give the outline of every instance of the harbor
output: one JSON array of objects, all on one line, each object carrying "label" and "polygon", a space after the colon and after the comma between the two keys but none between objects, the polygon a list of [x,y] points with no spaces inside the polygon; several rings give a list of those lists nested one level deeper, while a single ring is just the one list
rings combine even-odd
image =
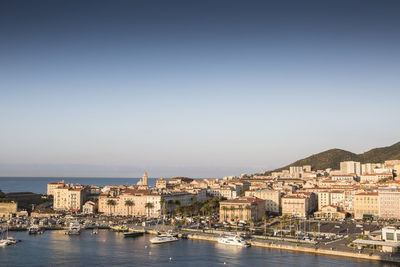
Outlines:
[{"label": "harbor", "polygon": [[[309,253],[301,253],[282,250],[261,248],[252,244],[252,248],[244,248],[219,244],[209,237],[199,234],[189,234],[186,239],[181,239],[177,242],[153,245],[149,240],[155,236],[149,233],[135,238],[124,238],[123,233],[114,232],[109,230],[101,229],[94,235],[90,229],[82,231],[80,235],[74,236],[65,235],[63,230],[45,231],[42,235],[30,235],[26,232],[13,232],[9,234],[21,240],[18,244],[4,248],[0,248],[0,266],[20,266],[24,265],[37,266],[51,266],[58,265],[81,266],[96,265],[100,266],[113,265],[128,265],[134,262],[136,266],[186,266],[190,265],[201,266],[282,266],[282,264],[293,265],[299,262],[304,266],[318,265],[322,266],[343,265],[353,267],[362,265],[375,266],[397,266],[397,264],[364,259],[344,258],[331,255],[313,255]],[[20,257],[23,250],[25,257]],[[204,242],[203,240],[211,241],[213,242]]]}]

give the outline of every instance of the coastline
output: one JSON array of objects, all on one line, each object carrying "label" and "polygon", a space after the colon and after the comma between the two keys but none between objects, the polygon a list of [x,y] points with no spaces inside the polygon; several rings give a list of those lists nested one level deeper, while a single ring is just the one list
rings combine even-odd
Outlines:
[{"label": "coastline", "polygon": [[[287,245],[280,244],[276,244],[269,242],[265,242],[250,240],[251,246],[263,248],[284,250],[296,252],[317,254],[321,255],[325,255],[341,257],[354,258],[366,260],[370,260],[395,263],[400,263],[400,258],[393,258],[389,256],[384,256],[369,254],[349,252],[342,251],[321,249]],[[189,234],[186,236],[188,240],[189,239],[202,241],[217,242],[214,236],[210,236],[195,234]],[[156,234],[156,232],[152,231],[148,231],[149,234]]]}]

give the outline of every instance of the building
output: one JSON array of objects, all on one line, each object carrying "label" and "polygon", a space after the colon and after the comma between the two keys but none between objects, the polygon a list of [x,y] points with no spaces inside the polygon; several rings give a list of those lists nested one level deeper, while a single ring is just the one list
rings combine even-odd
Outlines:
[{"label": "building", "polygon": [[354,199],[354,218],[357,219],[372,218],[376,218],[379,216],[378,197],[378,193],[376,192],[359,192],[361,193],[356,193]]},{"label": "building", "polygon": [[144,172],[144,173],[141,179],[137,184],[138,185],[144,186],[148,186],[148,177],[147,172]]},{"label": "building", "polygon": [[399,191],[397,187],[390,187],[386,188],[379,188],[378,191],[378,199],[379,217],[385,219],[399,219],[400,217],[400,189]]},{"label": "building", "polygon": [[393,173],[374,173],[372,174],[364,174],[360,176],[360,181],[361,183],[370,182],[376,183],[380,181],[381,180],[385,179],[389,180],[393,180]]},{"label": "building", "polygon": [[95,202],[91,201],[87,201],[83,206],[82,209],[82,213],[87,214],[93,214],[97,212],[97,204]]},{"label": "building", "polygon": [[377,168],[382,168],[383,164],[379,163],[366,163],[361,165],[362,170],[362,174],[371,174],[376,173],[373,171]]},{"label": "building", "polygon": [[356,175],[354,174],[344,174],[340,175],[332,175],[331,178],[332,181],[352,181],[356,180]]},{"label": "building", "polygon": [[382,240],[387,241],[389,241],[400,242],[400,229],[399,229],[396,227],[392,226],[382,227]]},{"label": "building", "polygon": [[281,192],[278,190],[261,189],[259,190],[250,190],[245,192],[245,196],[248,197],[256,197],[265,200],[265,204],[266,212],[272,214],[278,215],[281,211]]},{"label": "building", "polygon": [[161,179],[157,179],[156,184],[156,188],[161,189],[166,189],[167,187],[167,181],[166,179],[160,178]]},{"label": "building", "polygon": [[11,201],[9,202],[0,202],[0,218],[4,217],[8,218],[12,216],[13,214],[17,213],[18,206],[17,202]]},{"label": "building", "polygon": [[362,174],[361,164],[360,162],[350,161],[346,161],[344,162],[340,162],[340,172],[343,174],[354,174],[358,175],[358,176]]},{"label": "building", "polygon": [[321,208],[320,211],[318,211],[314,212],[314,216],[315,218],[334,219],[345,219],[347,213],[341,210],[339,207],[331,205],[329,205]]},{"label": "building", "polygon": [[318,204],[316,196],[314,193],[293,193],[282,197],[282,215],[297,217],[301,218],[305,218],[313,212],[315,208]]},{"label": "building", "polygon": [[386,162],[385,160],[384,166],[385,168],[389,168],[393,170],[393,172],[398,176],[396,177],[400,177],[400,160],[387,160]]},{"label": "building", "polygon": [[59,211],[81,211],[83,205],[86,200],[86,191],[84,186],[79,185],[75,186],[65,185],[66,186],[54,188],[53,191],[54,195],[53,200],[53,209]]},{"label": "building", "polygon": [[99,205],[98,209],[99,213],[103,213],[109,215],[134,216],[158,217],[162,214],[162,209],[161,205],[162,203],[160,194],[155,194],[148,190],[144,190],[127,189],[119,191],[112,191],[106,192],[100,195],[99,200]]},{"label": "building", "polygon": [[262,218],[265,214],[265,201],[261,199],[257,198],[247,197],[240,197],[237,198],[220,202],[220,222],[236,222],[240,221],[249,222],[251,219],[253,222],[262,220]]},{"label": "building", "polygon": [[63,187],[65,184],[65,182],[63,181],[58,181],[60,182],[55,182],[47,184],[47,195],[51,195],[54,196],[54,189],[59,187]]},{"label": "building", "polygon": [[176,178],[172,178],[169,180],[169,184],[174,185],[187,184],[192,182],[193,180],[192,178],[182,177],[174,177]]}]

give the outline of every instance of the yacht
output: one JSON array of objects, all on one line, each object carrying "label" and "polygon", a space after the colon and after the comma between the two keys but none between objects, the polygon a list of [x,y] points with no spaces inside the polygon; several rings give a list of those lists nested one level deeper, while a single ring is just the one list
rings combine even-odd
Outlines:
[{"label": "yacht", "polygon": [[178,241],[178,238],[170,234],[162,234],[150,239],[150,242],[153,244],[158,244],[171,242]]},{"label": "yacht", "polygon": [[70,235],[79,235],[81,231],[81,227],[79,223],[76,221],[71,223],[70,224],[69,228],[65,233],[65,234]]},{"label": "yacht", "polygon": [[249,243],[244,240],[244,238],[239,235],[234,235],[236,236],[225,236],[217,238],[218,243],[223,244],[238,246],[243,247],[249,247],[250,245]]}]

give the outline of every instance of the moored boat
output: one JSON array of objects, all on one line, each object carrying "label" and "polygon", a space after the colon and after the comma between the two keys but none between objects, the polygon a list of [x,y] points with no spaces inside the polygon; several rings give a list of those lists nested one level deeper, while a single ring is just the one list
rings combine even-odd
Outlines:
[{"label": "moored boat", "polygon": [[247,242],[246,242],[244,238],[239,235],[234,235],[236,236],[224,236],[217,238],[218,243],[223,244],[236,246],[243,247],[248,247],[251,245]]},{"label": "moored boat", "polygon": [[178,241],[178,238],[170,234],[162,234],[150,239],[150,242],[153,244],[158,244],[172,242]]},{"label": "moored boat", "polygon": [[81,228],[80,224],[76,221],[71,223],[70,224],[69,229],[64,233],[67,235],[80,235],[81,229]]},{"label": "moored boat", "polygon": [[136,237],[141,236],[145,233],[137,231],[129,231],[131,232],[127,232],[123,233],[124,237]]},{"label": "moored boat", "polygon": [[109,228],[113,231],[118,232],[128,232],[129,230],[129,228],[125,225],[117,225],[116,226],[112,226]]},{"label": "moored boat", "polygon": [[35,224],[36,225],[32,225],[29,229],[29,232],[27,232],[31,235],[42,234],[43,232],[43,231],[39,226]]}]

